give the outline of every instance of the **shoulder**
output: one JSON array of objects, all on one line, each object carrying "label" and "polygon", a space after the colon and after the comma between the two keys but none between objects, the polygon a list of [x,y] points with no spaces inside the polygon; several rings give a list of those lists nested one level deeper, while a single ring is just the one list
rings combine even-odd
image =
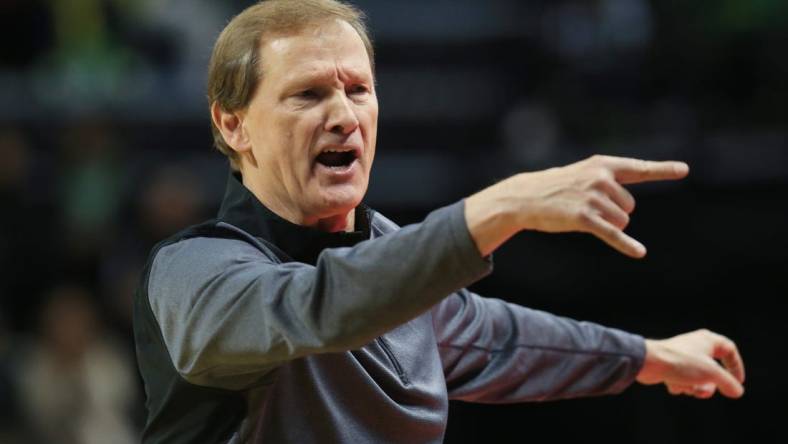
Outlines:
[{"label": "shoulder", "polygon": [[260,249],[245,241],[236,239],[205,237],[194,237],[180,240],[161,246],[154,254],[152,261],[152,271],[164,267],[181,267],[187,270],[191,268],[204,268],[214,266],[225,266],[240,262],[245,262],[267,258]]},{"label": "shoulder", "polygon": [[275,255],[261,242],[244,231],[223,223],[206,223],[185,230],[158,244],[154,249],[149,260],[148,283],[148,291],[166,286],[179,285],[190,286],[208,281],[235,267],[242,267],[250,263],[269,264],[276,263]]}]

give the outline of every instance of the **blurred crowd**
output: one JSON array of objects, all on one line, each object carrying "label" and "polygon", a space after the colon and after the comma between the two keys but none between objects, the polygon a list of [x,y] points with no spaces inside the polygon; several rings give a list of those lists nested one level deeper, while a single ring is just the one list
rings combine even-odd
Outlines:
[{"label": "blurred crowd", "polygon": [[[207,59],[214,39],[229,18],[252,1],[161,0],[3,0],[0,11],[0,223],[0,443],[136,443],[143,418],[144,395],[134,363],[130,305],[150,247],[179,229],[212,216],[220,199],[227,170],[222,157],[212,151],[204,88]],[[595,152],[696,161],[700,187],[788,185],[785,115],[787,59],[784,55],[786,2],[725,0],[678,3],[640,0],[556,1],[354,1],[369,14],[378,49],[381,108],[380,158],[369,195],[374,205],[390,212],[431,209],[506,173],[565,164]],[[427,173],[435,186],[421,186]]]},{"label": "blurred crowd", "polygon": [[[138,443],[144,397],[134,364],[130,305],[146,255],[155,242],[208,214],[199,168],[190,167],[188,155],[169,162],[172,153],[138,152],[116,126],[117,118],[109,109],[124,113],[123,106],[139,96],[169,89],[188,94],[202,90],[207,54],[218,31],[234,9],[244,6],[241,2],[88,0],[49,1],[11,0],[0,3],[0,27],[3,37],[0,47],[0,97],[5,105],[0,113],[0,198],[3,214],[0,224],[0,392],[0,443]],[[202,93],[192,99],[202,101]]]},{"label": "blurred crowd", "polygon": [[57,144],[47,149],[36,149],[33,138],[23,131],[5,128],[0,134],[0,190],[4,215],[0,232],[0,263],[4,278],[0,284],[0,384],[2,391],[0,398],[0,443],[25,442],[103,443],[109,435],[117,443],[134,442],[140,421],[142,394],[135,369],[131,337],[131,301],[148,251],[159,240],[207,215],[206,199],[194,170],[173,163],[134,168],[110,130],[101,123],[91,122],[63,129]]}]

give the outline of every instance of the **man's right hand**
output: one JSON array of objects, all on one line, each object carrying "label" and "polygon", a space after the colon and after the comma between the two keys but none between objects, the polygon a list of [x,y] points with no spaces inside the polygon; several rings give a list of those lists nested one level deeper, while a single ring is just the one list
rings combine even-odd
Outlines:
[{"label": "man's right hand", "polygon": [[681,179],[688,174],[689,168],[686,163],[673,161],[659,162],[597,155],[567,166],[540,171],[518,174],[483,190],[466,199],[465,206],[465,216],[471,234],[482,256],[487,256],[516,233],[523,230],[532,230],[555,233],[562,232],[586,232],[591,233],[622,253],[635,258],[642,258],[646,253],[646,247],[623,232],[629,222],[629,216],[635,208],[635,199],[622,185],[652,181]]}]

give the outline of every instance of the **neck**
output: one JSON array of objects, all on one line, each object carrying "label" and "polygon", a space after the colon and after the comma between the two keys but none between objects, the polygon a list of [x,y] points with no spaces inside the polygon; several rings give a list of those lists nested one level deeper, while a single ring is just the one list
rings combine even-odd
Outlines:
[{"label": "neck", "polygon": [[318,219],[317,223],[313,225],[308,225],[322,231],[333,232],[343,231],[348,232],[354,231],[355,227],[355,209],[353,209],[344,215],[339,215],[321,219]]},{"label": "neck", "polygon": [[242,174],[243,183],[266,207],[277,215],[294,224],[314,228],[321,231],[332,232],[338,232],[343,231],[350,232],[355,229],[355,209],[346,210],[338,213],[325,216],[318,216],[306,214],[294,208],[286,202],[274,195],[256,187],[246,179],[247,175]]}]

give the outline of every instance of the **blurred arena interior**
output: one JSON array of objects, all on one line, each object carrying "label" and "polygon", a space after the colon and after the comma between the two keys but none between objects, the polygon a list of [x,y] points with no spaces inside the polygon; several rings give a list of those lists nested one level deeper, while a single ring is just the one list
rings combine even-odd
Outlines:
[{"label": "blurred arena interior", "polygon": [[[645,261],[627,260],[590,236],[523,233],[496,253],[496,271],[473,290],[533,307],[658,338],[704,326],[736,339],[748,368],[747,394],[739,401],[716,398],[707,402],[671,397],[658,388],[632,387],[620,396],[541,404],[482,406],[452,402],[446,442],[518,442],[547,436],[555,443],[583,439],[642,443],[757,442],[783,434],[784,413],[775,411],[786,395],[783,319],[779,301],[787,295],[788,201],[788,56],[788,1],[699,0],[694,2],[642,0],[399,0],[352,2],[367,12],[375,43],[381,113],[376,161],[366,202],[401,224],[420,221],[428,212],[516,172],[564,165],[595,153],[689,162],[692,176],[680,183],[634,186],[638,207],[628,232],[650,248]],[[213,150],[205,94],[207,60],[214,40],[227,20],[253,2],[196,0],[81,0],[77,2],[4,0],[0,5],[0,211],[0,443],[64,443],[137,442],[145,399],[134,362],[129,303],[150,246],[186,225],[212,217],[220,200],[228,170],[224,158]]]}]

